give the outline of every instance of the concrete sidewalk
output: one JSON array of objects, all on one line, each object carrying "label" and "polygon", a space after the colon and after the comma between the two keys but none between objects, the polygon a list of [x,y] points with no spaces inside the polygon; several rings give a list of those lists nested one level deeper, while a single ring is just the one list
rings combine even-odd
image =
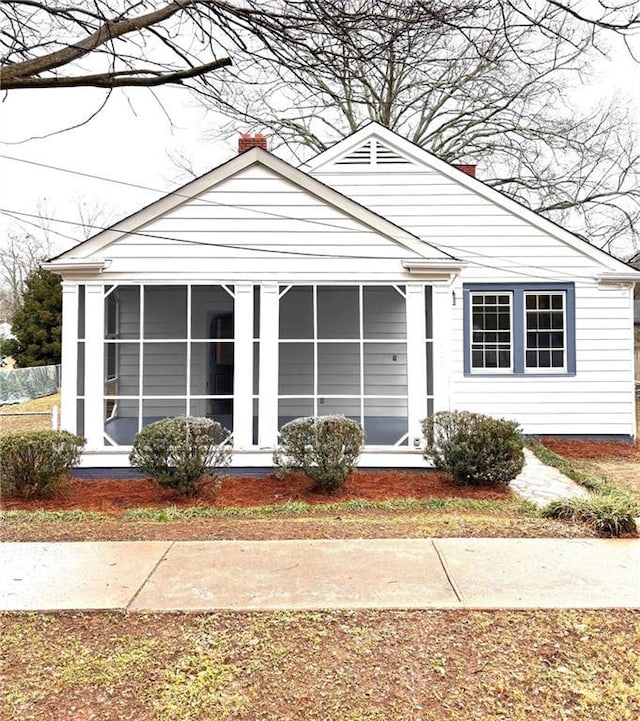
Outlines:
[{"label": "concrete sidewalk", "polygon": [[0,545],[0,610],[26,611],[110,609],[137,611],[178,611],[303,609],[408,608],[640,608],[640,539],[498,539],[452,538],[446,539],[316,540],[294,541],[5,543]]}]

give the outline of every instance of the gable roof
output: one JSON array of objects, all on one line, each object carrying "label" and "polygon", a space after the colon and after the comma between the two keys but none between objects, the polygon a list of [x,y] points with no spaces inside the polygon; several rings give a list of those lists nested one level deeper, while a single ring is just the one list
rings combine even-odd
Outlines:
[{"label": "gable roof", "polygon": [[[591,258],[608,269],[624,273],[628,276],[634,273],[634,269],[608,252],[590,244],[578,236],[484,183],[480,180],[464,172],[421,147],[374,121],[373,121],[307,161],[301,166],[312,175],[330,172],[343,172],[365,167],[369,170],[389,170],[392,163],[394,172],[414,172],[419,169],[428,169],[439,173],[517,217]],[[637,277],[640,282],[640,272]]]},{"label": "gable roof", "polygon": [[[65,261],[82,261],[128,234],[136,233],[144,226],[181,205],[190,201],[251,166],[256,165],[263,166],[282,178],[353,218],[376,232],[385,236],[420,258],[435,261],[456,261],[453,256],[427,243],[415,235],[318,180],[259,147],[254,147],[235,157],[120,221],[50,260],[47,266],[51,270],[62,267]],[[277,216],[277,210],[268,215]]]}]

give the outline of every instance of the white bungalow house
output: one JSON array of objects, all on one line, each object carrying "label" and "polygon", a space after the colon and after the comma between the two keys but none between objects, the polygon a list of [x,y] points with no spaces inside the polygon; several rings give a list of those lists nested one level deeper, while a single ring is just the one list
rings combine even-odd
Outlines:
[{"label": "white bungalow house", "polygon": [[527,434],[634,437],[633,286],[640,273],[471,177],[472,167],[453,167],[379,125],[372,123],[297,169],[265,150],[262,136],[242,138],[247,151],[45,264],[63,278],[63,322],[62,427],[87,436],[84,466],[107,467],[127,466],[131,443],[140,427],[162,417],[189,414],[216,418],[233,431],[235,467],[268,467],[281,425],[294,417],[341,413],[361,421],[367,436],[361,466],[421,466],[421,419],[439,409],[465,409],[517,420]]}]

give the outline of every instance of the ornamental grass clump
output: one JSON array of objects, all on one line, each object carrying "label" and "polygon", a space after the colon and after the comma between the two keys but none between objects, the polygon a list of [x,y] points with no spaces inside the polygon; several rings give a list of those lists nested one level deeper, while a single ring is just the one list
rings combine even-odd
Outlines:
[{"label": "ornamental grass clump", "polygon": [[8,495],[20,497],[25,500],[50,497],[60,490],[65,477],[78,462],[83,448],[86,442],[84,438],[65,431],[46,430],[15,433],[0,438],[0,484],[2,491]]},{"label": "ornamental grass clump", "polygon": [[276,474],[281,478],[292,471],[301,471],[314,482],[314,489],[329,494],[336,492],[350,475],[361,452],[364,440],[364,433],[360,423],[341,415],[332,415],[315,418],[309,417],[296,419],[284,425],[280,432],[279,445],[273,456],[273,463]]},{"label": "ornamental grass clump", "polygon": [[206,484],[218,490],[221,478],[231,459],[230,432],[219,423],[208,418],[192,417],[177,417],[160,420],[145,427],[136,435],[129,458],[131,466],[150,476],[161,486],[173,489],[183,496],[197,496]]},{"label": "ornamental grass clump", "polygon": [[432,461],[436,467],[450,474],[457,485],[507,486],[521,471],[524,465],[523,439],[516,422],[465,411],[445,411],[437,413],[423,421],[423,432],[425,440],[425,458]]},{"label": "ornamental grass clump", "polygon": [[585,524],[600,536],[605,537],[615,537],[627,534],[634,534],[638,531],[635,518],[640,515],[640,504],[628,494],[621,492],[599,495],[592,495],[585,497],[562,498],[553,500],[541,510],[544,517],[570,520]]}]

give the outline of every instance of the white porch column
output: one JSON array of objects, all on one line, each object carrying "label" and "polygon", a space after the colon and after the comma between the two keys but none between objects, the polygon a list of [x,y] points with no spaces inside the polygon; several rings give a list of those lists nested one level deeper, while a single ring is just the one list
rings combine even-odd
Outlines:
[{"label": "white porch column", "polygon": [[260,305],[260,347],[259,380],[259,427],[258,439],[260,448],[272,448],[276,446],[278,425],[278,346],[279,324],[279,286],[275,283],[266,283],[261,286]]},{"label": "white porch column", "polygon": [[416,443],[421,444],[422,439],[421,420],[427,416],[426,349],[425,318],[425,293],[423,284],[407,284],[406,289],[407,354],[408,412],[409,448],[415,447]]},{"label": "white porch column", "polygon": [[[450,409],[452,401],[451,394],[452,354],[452,326],[453,322],[452,303],[452,286],[448,283],[434,283],[432,295],[433,338],[434,412]],[[457,291],[457,302],[462,303],[462,293]]]},{"label": "white porch column", "polygon": [[87,285],[85,292],[85,316],[87,320],[85,335],[85,433],[87,440],[87,448],[103,448],[104,444],[104,294],[103,285]]},{"label": "white porch column", "polygon": [[61,389],[60,428],[75,433],[77,432],[77,388],[78,356],[78,286],[77,282],[63,281],[62,286],[62,327],[61,350]]},{"label": "white porch column", "polygon": [[234,373],[234,396],[233,417],[234,449],[246,449],[252,445],[253,427],[253,402],[252,398],[253,380],[253,286],[249,284],[235,284],[234,324],[235,332]]}]

